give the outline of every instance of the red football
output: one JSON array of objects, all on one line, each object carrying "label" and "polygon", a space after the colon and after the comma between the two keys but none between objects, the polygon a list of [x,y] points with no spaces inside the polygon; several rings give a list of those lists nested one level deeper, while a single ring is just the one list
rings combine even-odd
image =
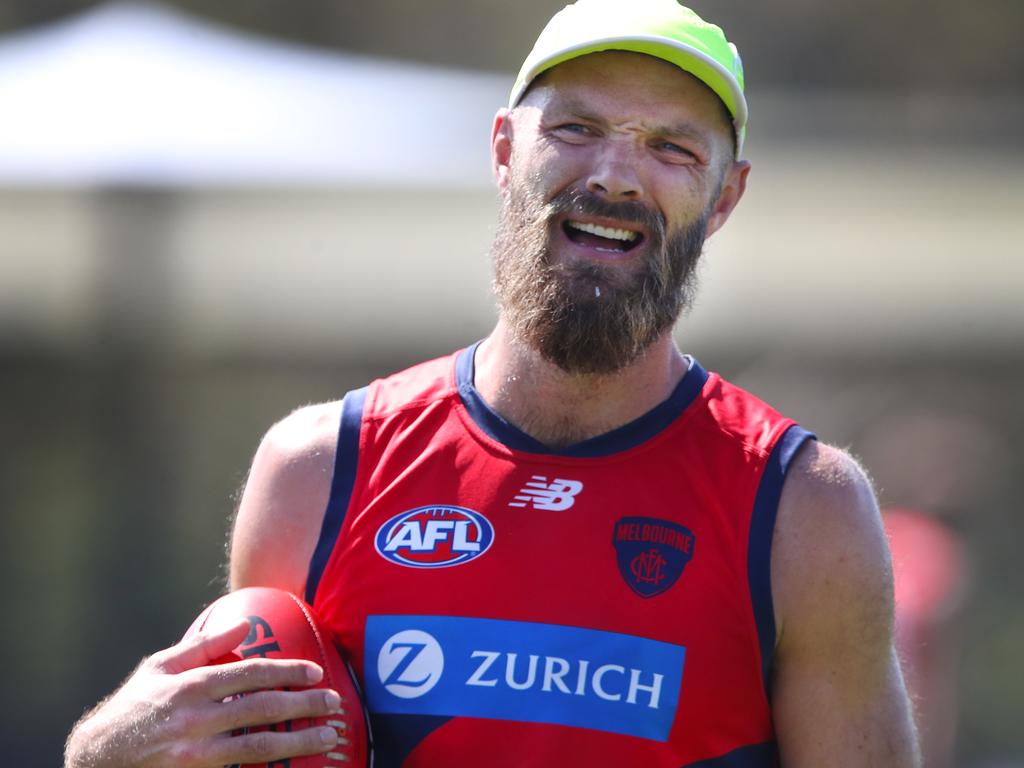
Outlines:
[{"label": "red football", "polygon": [[288,764],[293,768],[336,768],[341,765],[365,766],[370,764],[370,744],[360,693],[349,668],[326,630],[306,603],[287,591],[265,587],[249,587],[227,594],[214,602],[201,613],[186,633],[186,638],[204,629],[226,626],[242,617],[249,618],[250,633],[225,661],[233,661],[257,656],[275,659],[305,659],[314,661],[324,669],[324,678],[313,688],[331,688],[342,696],[342,713],[313,720],[295,720],[276,727],[296,730],[313,726],[330,725],[339,731],[340,741],[332,751],[323,754],[291,758]]}]

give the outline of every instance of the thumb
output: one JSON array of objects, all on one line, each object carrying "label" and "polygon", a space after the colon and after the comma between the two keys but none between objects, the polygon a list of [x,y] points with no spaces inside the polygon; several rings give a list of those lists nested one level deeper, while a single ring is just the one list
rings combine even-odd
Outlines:
[{"label": "thumb", "polygon": [[[250,629],[249,620],[240,616],[236,621],[183,638],[178,644],[154,655],[152,660],[157,668],[169,674],[177,674],[191,669],[225,661],[224,657],[230,654],[246,637]],[[226,660],[238,660],[233,657]]]}]

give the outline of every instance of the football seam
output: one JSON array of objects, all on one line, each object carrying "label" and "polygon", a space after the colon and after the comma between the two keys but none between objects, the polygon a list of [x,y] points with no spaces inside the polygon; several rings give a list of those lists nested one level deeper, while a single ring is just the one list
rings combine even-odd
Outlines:
[{"label": "football seam", "polygon": [[[288,595],[301,611],[309,626],[317,645],[321,659],[325,682],[332,688],[336,688],[330,671],[326,651],[318,628],[305,603],[289,592]],[[347,745],[338,744],[336,748],[340,749],[344,752],[349,752],[353,746],[350,739]],[[350,737],[347,717],[338,717],[345,725],[345,739]],[[331,753],[327,753],[327,757],[331,759]]]},{"label": "football seam", "polygon": [[286,593],[301,611],[310,628],[317,645],[324,673],[324,679],[329,685],[333,684],[330,673],[326,651],[322,642],[318,628],[313,620],[306,607],[293,593]]}]

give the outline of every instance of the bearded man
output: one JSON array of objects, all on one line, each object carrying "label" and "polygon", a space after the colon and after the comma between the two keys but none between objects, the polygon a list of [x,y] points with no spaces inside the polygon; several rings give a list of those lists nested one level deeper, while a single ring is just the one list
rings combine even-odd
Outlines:
[{"label": "bearded man", "polygon": [[[499,322],[483,342],[349,393],[339,402],[300,409],[272,428],[257,452],[235,523],[231,557],[231,586],[274,585],[304,597],[336,635],[361,678],[376,739],[378,766],[646,765],[651,766],[911,766],[918,762],[914,729],[892,641],[892,573],[873,492],[856,464],[762,402],[705,370],[676,346],[672,328],[690,298],[703,241],[725,224],[744,192],[750,167],[741,155],[747,115],[739,56],[720,30],[671,0],[580,0],[551,19],[494,124],[490,153],[503,208],[493,251]],[[330,750],[334,738],[315,729],[264,734],[255,755],[251,737],[232,736],[222,724],[320,716],[338,705],[337,697],[306,691],[264,691],[262,715],[249,700],[227,701],[203,663],[241,641],[244,626],[187,641],[152,657],[111,699],[80,724],[68,742],[69,766],[259,763]],[[307,668],[293,662],[266,663],[247,690],[303,685]]]}]

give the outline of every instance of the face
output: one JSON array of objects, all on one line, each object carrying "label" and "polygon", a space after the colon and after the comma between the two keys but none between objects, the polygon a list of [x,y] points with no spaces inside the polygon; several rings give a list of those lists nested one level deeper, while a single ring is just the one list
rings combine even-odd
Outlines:
[{"label": "face", "polygon": [[494,245],[495,287],[502,316],[518,338],[567,372],[608,374],[627,365],[670,329],[691,296],[696,266],[705,237],[722,225],[742,193],[747,164],[732,161],[731,129],[719,100],[704,85],[672,65],[644,55],[614,52],[588,55],[555,67],[537,82],[513,113],[498,113],[492,149],[504,207]]}]

